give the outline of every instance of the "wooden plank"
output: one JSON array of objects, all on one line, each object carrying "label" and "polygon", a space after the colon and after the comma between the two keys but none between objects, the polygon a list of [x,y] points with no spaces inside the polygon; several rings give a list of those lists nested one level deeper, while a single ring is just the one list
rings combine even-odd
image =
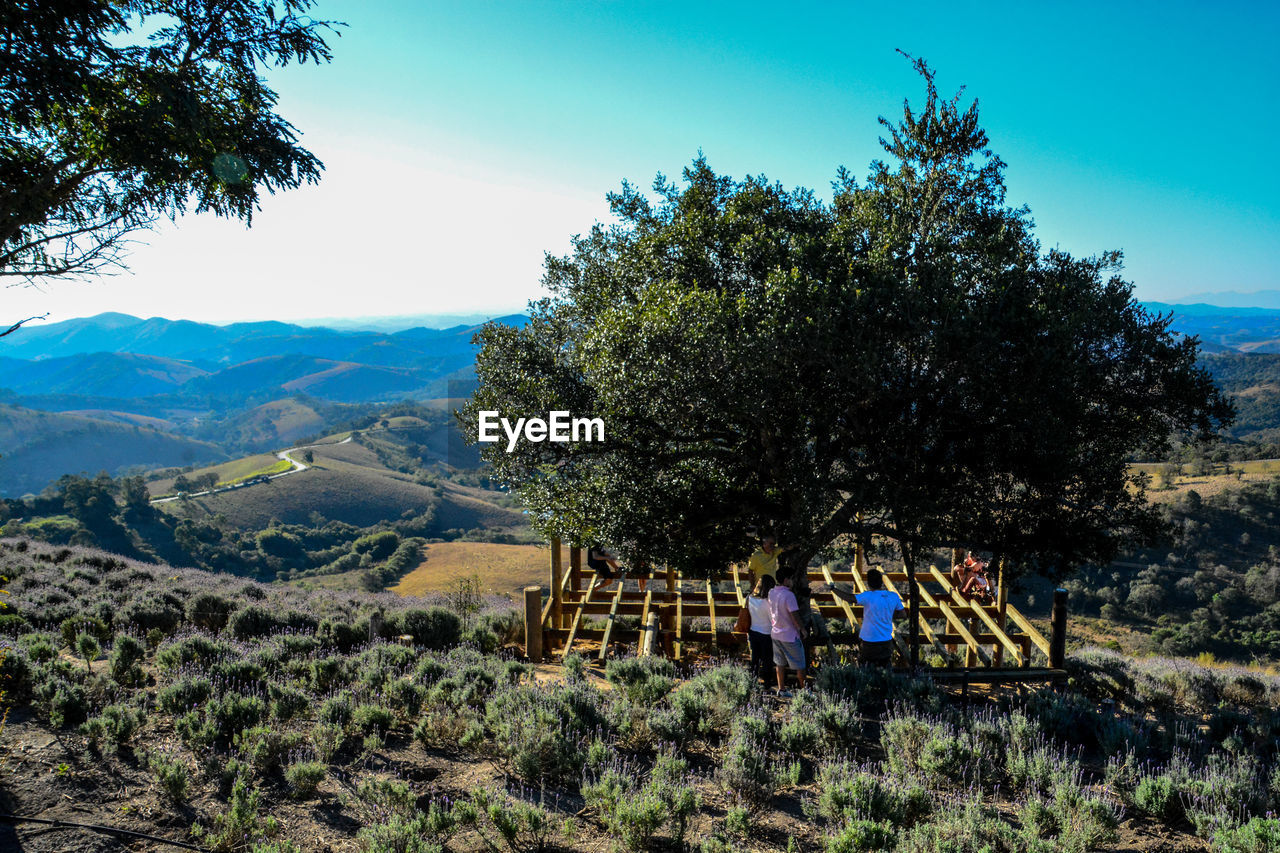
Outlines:
[{"label": "wooden plank", "polygon": [[958,635],[962,638],[971,653],[975,654],[987,666],[993,666],[993,660],[991,656],[982,646],[946,602],[939,602],[939,606],[947,621]]},{"label": "wooden plank", "polygon": [[[858,620],[849,604],[842,599],[832,595],[836,602],[841,608],[852,630],[854,637],[858,636],[859,624]],[[822,564],[822,571],[827,583],[834,585],[829,567],[825,564]],[[819,614],[821,614],[821,608],[819,608]]]},{"label": "wooden plank", "polygon": [[616,619],[618,606],[622,599],[623,585],[621,582],[619,588],[614,598],[612,607],[608,616],[601,643],[598,659],[602,661],[606,659],[610,636],[613,630]]},{"label": "wooden plank", "polygon": [[969,683],[990,684],[1065,680],[1069,676],[1065,670],[1046,668],[988,668],[972,670],[923,670],[922,674],[927,675],[937,681],[947,682],[964,680]]},{"label": "wooden plank", "polygon": [[1011,654],[1019,667],[1023,666],[1024,660],[1021,650],[1008,636],[986,610],[979,605],[971,609],[1000,640],[1000,645]]},{"label": "wooden plank", "polygon": [[550,545],[550,580],[549,585],[551,592],[552,604],[552,618],[556,628],[563,628],[563,593],[562,578],[563,572],[561,546],[561,542],[558,538],[552,537]]},{"label": "wooden plank", "polygon": [[[548,627],[559,629],[564,629],[564,624],[549,625],[549,621],[554,602],[554,596],[549,595],[542,614],[543,624]],[[562,602],[564,593],[569,580],[568,573],[565,573],[561,583],[561,596]]]},{"label": "wooden plank", "polygon": [[734,586],[734,592],[736,593],[739,606],[745,606],[745,602],[741,590],[741,581],[737,564],[731,564]]},{"label": "wooden plank", "polygon": [[1044,653],[1047,659],[1050,652],[1050,646],[1048,641],[1020,611],[1010,603],[1007,608],[1008,615],[1038,649]]},{"label": "wooden plank", "polygon": [[677,589],[676,604],[676,636],[674,645],[675,659],[680,661],[682,657],[684,634],[683,601],[683,590],[678,583]]},{"label": "wooden plank", "polygon": [[652,600],[652,591],[647,589],[645,597],[644,604],[641,614],[640,627],[643,636],[644,632],[648,631],[649,625]]},{"label": "wooden plank", "polygon": [[581,591],[582,573],[582,550],[579,545],[575,544],[571,546],[570,555],[570,573],[571,579],[570,588],[576,593]]},{"label": "wooden plank", "polygon": [[[707,579],[706,584],[706,591],[708,603],[710,626],[711,631],[715,633],[717,629],[717,618],[716,614],[714,594],[711,582]],[[718,637],[716,642],[718,643]]]},{"label": "wooden plank", "polygon": [[[949,655],[944,644],[940,642],[929,625],[924,614],[918,608],[920,628],[933,647],[945,658]],[[886,589],[899,595],[900,601],[902,597],[895,587],[893,583],[886,577],[884,581]],[[925,592],[917,581],[917,588],[921,593]],[[895,631],[895,640],[897,635]]]},{"label": "wooden plank", "polygon": [[584,611],[584,606],[590,603],[590,599],[594,591],[594,587],[589,587],[586,591],[581,603],[577,608],[561,655],[562,661],[571,653],[573,643],[577,632],[581,623]]}]

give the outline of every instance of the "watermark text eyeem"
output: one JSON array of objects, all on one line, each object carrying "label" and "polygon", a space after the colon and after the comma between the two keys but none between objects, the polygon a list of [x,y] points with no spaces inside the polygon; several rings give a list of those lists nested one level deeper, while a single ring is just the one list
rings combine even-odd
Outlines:
[{"label": "watermark text eyeem", "polygon": [[574,418],[569,411],[551,411],[547,420],[538,417],[517,419],[514,425],[496,410],[481,410],[479,414],[477,441],[484,443],[494,443],[501,440],[500,429],[507,439],[506,453],[513,452],[522,434],[525,440],[536,443],[545,441],[558,442],[604,442],[604,421],[600,418]]}]

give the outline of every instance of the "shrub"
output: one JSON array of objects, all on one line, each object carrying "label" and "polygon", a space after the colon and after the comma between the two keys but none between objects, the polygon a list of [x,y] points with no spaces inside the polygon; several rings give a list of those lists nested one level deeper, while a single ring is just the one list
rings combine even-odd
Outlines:
[{"label": "shrub", "polygon": [[514,685],[499,691],[492,696],[486,708],[485,724],[497,754],[512,772],[529,782],[565,778],[580,768],[585,743],[588,735],[604,729],[605,721],[597,691],[581,686],[566,686],[555,690],[533,685]]},{"label": "shrub", "polygon": [[121,625],[133,625],[144,631],[156,629],[168,634],[175,630],[184,616],[180,600],[170,594],[148,591],[132,599],[121,608],[114,621]]},{"label": "shrub", "polygon": [[619,841],[626,850],[650,850],[650,840],[667,819],[666,805],[651,785],[641,790],[632,769],[623,765],[607,768],[597,780],[584,782],[581,788],[583,797],[589,807],[596,809],[610,836]]},{"label": "shrub", "polygon": [[214,742],[223,746],[229,745],[235,736],[246,729],[257,725],[267,717],[267,710],[265,702],[256,696],[243,696],[236,694],[229,694],[212,700],[205,706],[205,719],[215,727],[217,734]]},{"label": "shrub", "polygon": [[932,810],[933,802],[929,792],[914,781],[893,776],[884,776],[867,767],[861,767],[842,761],[823,763],[818,770],[817,786],[819,794],[816,804],[817,811],[829,821],[839,824],[849,820],[887,821],[895,825],[910,825],[929,815]]},{"label": "shrub", "polygon": [[180,805],[186,802],[190,786],[190,776],[187,766],[178,759],[153,751],[147,757],[147,766],[154,773],[165,796],[174,804]]},{"label": "shrub", "polygon": [[87,720],[80,729],[88,738],[92,749],[97,751],[104,742],[117,751],[124,747],[133,737],[141,726],[143,721],[143,715],[141,711],[117,704],[104,707],[99,715]]},{"label": "shrub", "polygon": [[554,816],[539,805],[514,798],[499,790],[481,788],[472,792],[472,799],[476,812],[473,822],[477,831],[490,850],[500,850],[499,840],[513,853],[525,851],[542,851],[547,849],[548,840],[555,830]]},{"label": "shrub", "polygon": [[303,800],[312,798],[315,794],[319,785],[327,775],[327,767],[323,763],[311,761],[292,764],[285,769],[285,778],[290,790],[290,794],[294,799]]},{"label": "shrub", "polygon": [[1183,816],[1182,804],[1173,778],[1168,775],[1158,775],[1143,777],[1133,792],[1134,805],[1142,811],[1169,824],[1177,821]]},{"label": "shrub", "polygon": [[433,803],[428,812],[418,812],[411,817],[394,814],[388,819],[362,828],[356,837],[364,853],[442,853],[444,844],[458,829],[458,816],[454,808],[449,808]]},{"label": "shrub", "polygon": [[1213,834],[1213,848],[1216,853],[1272,853],[1280,848],[1280,820],[1273,817],[1254,817],[1240,827],[1220,829]]},{"label": "shrub", "polygon": [[281,770],[286,762],[287,756],[302,744],[302,736],[296,732],[282,732],[267,726],[253,726],[244,730],[233,738],[233,742],[243,762],[261,777]]},{"label": "shrub", "polygon": [[311,661],[309,667],[309,681],[311,689],[320,692],[324,692],[348,683],[347,658],[334,656]]},{"label": "shrub", "polygon": [[0,694],[7,696],[10,700],[25,696],[30,686],[31,668],[27,653],[8,644],[0,645]]},{"label": "shrub", "polygon": [[391,708],[401,711],[406,718],[415,718],[421,710],[426,691],[421,685],[417,684],[406,678],[401,678],[387,684],[384,695],[387,702]]},{"label": "shrub", "polygon": [[46,709],[51,725],[56,728],[78,725],[87,719],[89,707],[87,698],[83,687],[56,674],[50,674],[48,678],[33,679],[35,699]]},{"label": "shrub", "polygon": [[836,833],[826,838],[826,853],[869,853],[891,849],[896,839],[896,832],[889,822],[875,822],[864,820],[852,820],[843,825]]},{"label": "shrub", "polygon": [[206,667],[221,658],[234,657],[235,651],[229,644],[200,635],[194,635],[180,640],[168,642],[158,649],[156,656],[156,664],[163,669],[174,670],[193,663]]},{"label": "shrub", "polygon": [[655,705],[670,693],[675,684],[675,668],[673,663],[666,659],[649,656],[618,659],[609,661],[606,665],[605,678],[631,702],[646,706]]},{"label": "shrub", "polygon": [[193,676],[183,676],[177,681],[159,690],[156,697],[158,706],[166,713],[176,715],[193,709],[205,703],[212,694],[212,684],[207,678]]},{"label": "shrub", "polygon": [[367,625],[363,627],[336,620],[325,620],[320,623],[318,633],[319,638],[325,645],[330,646],[346,654],[369,638]]},{"label": "shrub", "polygon": [[413,637],[415,645],[435,650],[443,650],[457,645],[460,640],[462,627],[458,615],[442,608],[434,607],[425,609],[409,609],[400,614],[399,621],[402,632]]},{"label": "shrub", "polygon": [[394,718],[390,710],[382,706],[365,704],[356,707],[352,715],[352,724],[357,731],[363,734],[388,731],[394,722]]},{"label": "shrub", "polygon": [[268,696],[270,703],[272,717],[280,722],[286,722],[311,706],[311,697],[299,690],[287,686],[271,683],[268,687]]},{"label": "shrub", "polygon": [[271,817],[261,818],[259,812],[261,795],[256,788],[250,788],[244,776],[238,776],[234,781],[227,811],[214,817],[212,829],[207,829],[198,823],[191,829],[194,835],[217,851],[228,851],[241,848],[244,844],[264,841],[278,830],[277,822]]},{"label": "shrub", "polygon": [[726,731],[745,706],[753,694],[755,682],[744,667],[725,665],[705,672],[684,683],[669,695],[669,709],[650,714],[648,723],[651,730],[660,737],[675,743],[684,743],[696,737],[704,737]]},{"label": "shrub", "polygon": [[145,676],[139,664],[145,658],[145,647],[142,642],[128,635],[118,635],[115,641],[112,653],[109,659],[109,672],[112,679],[122,686],[138,686],[145,682]]},{"label": "shrub", "polygon": [[716,778],[735,799],[754,811],[767,803],[781,782],[779,769],[768,753],[773,739],[770,735],[768,721],[758,717],[747,716],[735,721],[720,764],[716,771]]},{"label": "shrub", "polygon": [[347,694],[328,698],[320,707],[317,713],[317,721],[321,723],[345,726],[350,723],[353,712],[351,700]]},{"label": "shrub", "polygon": [[855,703],[845,698],[815,691],[804,691],[797,695],[790,706],[793,715],[805,715],[817,726],[821,739],[830,747],[840,750],[850,749],[862,733],[862,721]]},{"label": "shrub", "polygon": [[987,752],[987,744],[968,731],[945,722],[895,712],[883,724],[880,740],[885,750],[887,766],[895,774],[909,778],[922,778],[934,788],[957,787],[977,781],[995,757]]},{"label": "shrub", "polygon": [[233,609],[232,602],[216,594],[209,592],[196,594],[187,604],[185,614],[188,621],[195,626],[216,634],[224,628]]}]

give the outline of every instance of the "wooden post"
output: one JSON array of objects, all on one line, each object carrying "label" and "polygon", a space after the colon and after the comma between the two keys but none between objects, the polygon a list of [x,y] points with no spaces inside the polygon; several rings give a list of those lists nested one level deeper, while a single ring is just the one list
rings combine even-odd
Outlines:
[{"label": "wooden post", "polygon": [[[1001,555],[996,561],[996,568],[995,589],[997,608],[997,617],[996,622],[1002,632],[1006,627],[1007,603],[1007,594],[1005,582],[1005,558]],[[1004,650],[1002,644],[997,644],[995,648],[995,666],[999,667],[1003,665]]]},{"label": "wooden post", "polygon": [[666,588],[665,601],[669,603],[675,601],[676,579],[676,571],[669,562],[666,566]]},{"label": "wooden post", "polygon": [[369,641],[374,642],[380,638],[384,622],[384,615],[381,609],[370,614],[369,625]]},{"label": "wooden post", "polygon": [[1051,626],[1049,665],[1051,669],[1063,669],[1065,662],[1065,653],[1067,618],[1067,590],[1059,588],[1054,591]]},{"label": "wooden post", "polygon": [[920,603],[917,583],[915,577],[915,556],[905,542],[901,544],[906,567],[908,588],[909,650],[909,665],[914,675],[919,666],[919,627],[920,615],[919,611]]},{"label": "wooden post", "polygon": [[541,589],[536,586],[529,586],[524,588],[525,632],[526,657],[532,662],[540,662],[543,654],[543,627],[541,623]]},{"label": "wooden post", "polygon": [[551,612],[551,626],[558,629],[564,627],[562,623],[563,615],[563,600],[562,583],[563,579],[562,566],[561,543],[559,537],[552,537],[550,544],[550,564],[549,568],[550,580],[550,593],[552,605]]},{"label": "wooden post", "polygon": [[579,593],[581,590],[582,576],[582,557],[581,546],[577,544],[572,544],[570,552],[570,580],[571,588],[574,593]]}]

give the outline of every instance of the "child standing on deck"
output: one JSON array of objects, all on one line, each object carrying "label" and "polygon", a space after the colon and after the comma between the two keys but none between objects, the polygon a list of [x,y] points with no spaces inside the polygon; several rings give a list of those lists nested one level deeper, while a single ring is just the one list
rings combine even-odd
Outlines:
[{"label": "child standing on deck", "polygon": [[764,574],[748,596],[746,603],[751,619],[748,635],[751,660],[751,672],[754,677],[759,678],[767,688],[771,662],[773,658],[772,635],[772,620],[768,598],[770,592],[775,586],[774,578]]},{"label": "child standing on deck", "polygon": [[790,569],[780,569],[777,574],[777,585],[768,594],[771,622],[771,633],[778,691],[779,696],[789,698],[792,694],[785,690],[785,675],[788,668],[796,670],[798,687],[803,688],[805,683],[805,653],[802,639],[803,629],[798,619],[799,605],[792,589],[794,577]]}]

